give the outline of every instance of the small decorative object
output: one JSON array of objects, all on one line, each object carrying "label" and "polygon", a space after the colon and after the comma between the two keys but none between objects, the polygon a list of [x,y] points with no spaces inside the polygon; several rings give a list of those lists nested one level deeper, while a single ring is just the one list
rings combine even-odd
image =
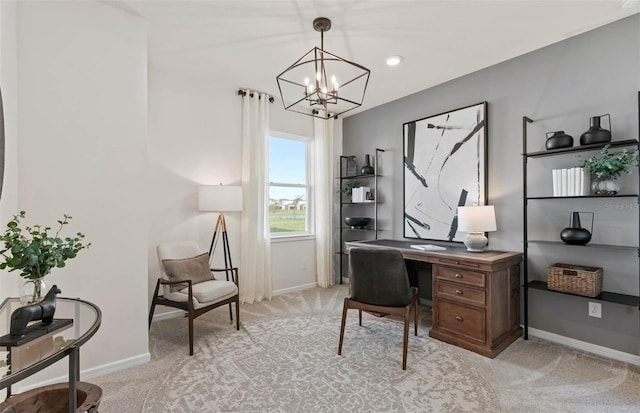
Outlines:
[{"label": "small decorative object", "polygon": [[21,336],[25,333],[27,325],[31,321],[41,320],[42,325],[48,325],[52,323],[56,307],[56,295],[62,292],[55,284],[45,296],[43,300],[38,303],[17,308],[11,315],[10,330],[10,336]]},{"label": "small decorative object", "polygon": [[347,225],[352,229],[365,229],[365,228],[369,223],[371,219],[372,218],[364,217],[345,217],[344,220]]},{"label": "small decorative object", "polygon": [[610,142],[612,134],[610,130],[604,129],[600,126],[602,117],[607,116],[609,121],[609,128],[611,128],[610,114],[603,115],[590,117],[590,128],[580,136],[580,145],[587,145],[599,143],[603,143]]},{"label": "small decorative object", "polygon": [[593,228],[594,213],[590,212],[581,212],[587,214],[591,214],[591,231],[581,227],[580,216],[580,212],[573,211],[570,216],[570,226],[561,230],[560,237],[564,243],[571,245],[586,245],[591,240]]},{"label": "small decorative object", "polygon": [[[563,131],[557,131],[553,132],[547,132],[545,135],[547,139],[545,145],[547,150],[557,149],[571,147],[573,146],[573,137],[567,134]],[[553,134],[550,138],[549,135],[551,133]]]},{"label": "small decorative object", "polygon": [[638,161],[638,155],[635,156],[625,148],[622,152],[612,153],[608,151],[610,145],[605,145],[601,151],[600,157],[595,156],[585,159],[582,165],[584,169],[596,176],[592,184],[592,190],[595,195],[611,196],[619,193],[619,186],[615,180],[624,172],[628,174],[632,173],[631,167],[633,163]]},{"label": "small decorative object", "polygon": [[347,165],[346,176],[356,176],[357,174],[357,168],[356,157],[354,156],[348,156],[347,159]]},{"label": "small decorative object", "polygon": [[556,263],[549,267],[547,273],[548,277],[547,284],[547,289],[596,298],[602,291],[603,279],[603,269],[598,267],[593,267]]},{"label": "small decorative object", "polygon": [[4,234],[0,235],[0,239],[4,244],[4,248],[0,252],[3,260],[0,264],[0,269],[9,268],[9,271],[20,270],[20,276],[34,283],[32,302],[40,302],[42,291],[42,279],[55,267],[60,268],[64,267],[66,261],[75,257],[79,251],[90,246],[90,242],[84,245],[83,240],[85,236],[79,232],[73,237],[60,238],[59,235],[63,227],[68,224],[72,217],[65,214],[63,219],[58,221],[59,226],[55,234],[50,235],[51,227],[36,225],[21,228],[21,219],[25,218],[25,212],[21,211],[18,215],[14,215],[13,219],[8,223]]},{"label": "small decorative object", "polygon": [[364,175],[373,175],[374,173],[374,169],[371,165],[370,160],[370,155],[366,154],[365,157],[365,163],[363,167],[361,169],[361,174]]}]

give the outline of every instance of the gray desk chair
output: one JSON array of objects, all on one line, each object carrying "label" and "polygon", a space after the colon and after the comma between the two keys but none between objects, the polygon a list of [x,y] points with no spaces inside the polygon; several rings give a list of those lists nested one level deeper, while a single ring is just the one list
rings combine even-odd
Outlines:
[{"label": "gray desk chair", "polygon": [[359,325],[362,326],[362,311],[368,312],[376,316],[399,315],[403,317],[404,321],[403,359],[402,368],[406,370],[409,322],[412,308],[414,312],[414,335],[418,335],[418,303],[417,288],[410,286],[405,262],[400,252],[396,250],[375,248],[352,248],[349,252],[349,270],[350,296],[345,298],[343,308],[338,354],[341,356],[347,312],[350,309],[358,309],[359,315]]},{"label": "gray desk chair", "polygon": [[[236,314],[236,329],[239,330],[239,303],[238,272],[237,268],[227,269],[209,269],[209,254],[201,250],[194,241],[180,241],[157,245],[157,252],[160,263],[160,270],[161,276],[157,282],[149,314],[149,326],[150,328],[156,304],[182,309],[187,312],[189,333],[189,354],[193,356],[193,322],[195,318],[213,309],[229,304],[230,319],[233,320],[231,304],[235,302]],[[163,294],[159,295],[160,284],[163,286]],[[219,273],[226,272],[226,278]],[[218,277],[213,276],[217,273]]]}]

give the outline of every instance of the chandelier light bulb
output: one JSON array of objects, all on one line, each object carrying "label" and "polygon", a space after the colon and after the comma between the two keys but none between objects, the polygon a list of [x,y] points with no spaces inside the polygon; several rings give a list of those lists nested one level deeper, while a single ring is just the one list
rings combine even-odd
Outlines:
[{"label": "chandelier light bulb", "polygon": [[319,83],[321,80],[321,73],[319,72],[316,73],[316,78]]},{"label": "chandelier light bulb", "polygon": [[309,84],[309,78],[307,77],[305,77],[304,82],[304,83],[307,87]]}]

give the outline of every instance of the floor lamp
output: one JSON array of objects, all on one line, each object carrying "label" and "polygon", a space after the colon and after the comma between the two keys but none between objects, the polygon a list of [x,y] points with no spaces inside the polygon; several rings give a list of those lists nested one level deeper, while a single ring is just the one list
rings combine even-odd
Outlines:
[{"label": "floor lamp", "polygon": [[214,253],[218,240],[222,238],[225,269],[227,272],[227,279],[230,272],[233,278],[233,274],[230,270],[233,266],[230,251],[224,212],[238,211],[242,211],[242,186],[221,185],[203,186],[199,186],[199,211],[219,212],[215,226],[209,250],[209,255],[210,265],[212,262]]}]

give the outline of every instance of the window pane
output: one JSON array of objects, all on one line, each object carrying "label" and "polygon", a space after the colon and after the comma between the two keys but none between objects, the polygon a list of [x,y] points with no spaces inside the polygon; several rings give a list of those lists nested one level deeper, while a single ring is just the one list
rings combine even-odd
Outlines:
[{"label": "window pane", "polygon": [[306,223],[307,201],[306,188],[291,188],[274,186],[270,186],[270,233],[276,233],[299,232],[307,232],[307,227]]},{"label": "window pane", "polygon": [[269,137],[269,182],[283,183],[306,184],[306,142],[297,140],[274,137]]}]

